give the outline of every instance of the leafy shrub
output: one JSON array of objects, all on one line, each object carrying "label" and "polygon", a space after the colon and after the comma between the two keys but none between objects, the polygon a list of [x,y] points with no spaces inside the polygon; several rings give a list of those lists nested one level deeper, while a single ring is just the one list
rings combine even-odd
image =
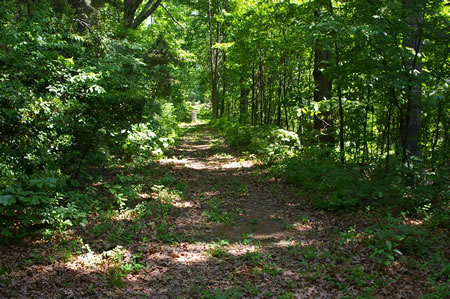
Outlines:
[{"label": "leafy shrub", "polygon": [[165,148],[169,145],[164,138],[159,138],[155,132],[155,130],[151,128],[151,124],[142,123],[142,124],[133,125],[127,137],[123,146],[125,153],[132,154],[143,154],[147,156],[160,156]]},{"label": "leafy shrub", "polygon": [[63,14],[57,16],[50,7],[44,2],[33,8],[33,15],[28,18],[17,17],[17,6],[2,3],[0,29],[0,115],[0,236],[10,236],[14,230],[32,226],[39,227],[44,224],[60,229],[83,223],[87,206],[71,203],[74,188],[82,189],[82,182],[89,169],[110,161],[113,155],[143,153],[158,155],[177,137],[174,105],[161,103],[155,88],[162,81],[155,73],[149,39],[143,39],[138,42],[116,39],[111,27],[106,26],[83,32],[73,31],[73,19]]},{"label": "leafy shrub", "polygon": [[300,147],[300,143],[296,133],[284,130],[273,126],[255,127],[248,125],[242,125],[234,121],[219,119],[214,122],[213,126],[220,129],[226,138],[228,143],[233,147],[244,150],[256,155],[262,160],[269,163],[276,163],[288,157],[292,157]]},{"label": "leafy shrub", "polygon": [[191,119],[191,111],[194,109],[191,102],[189,101],[182,101],[180,104],[176,105],[175,106],[175,110],[176,120],[185,122],[189,122]]},{"label": "leafy shrub", "polygon": [[317,205],[322,209],[334,211],[357,206],[361,204],[372,204],[389,207],[389,209],[397,213],[406,212],[420,216],[428,223],[441,226],[448,222],[448,192],[442,178],[446,172],[445,168],[437,173],[425,173],[423,169],[412,168],[392,160],[391,168],[386,171],[384,165],[375,165],[361,166],[353,164],[343,164],[336,162],[336,157],[320,151],[313,153],[306,150],[299,156],[287,159],[272,169],[273,174],[284,178],[287,182],[297,185],[310,192],[316,200]]},{"label": "leafy shrub", "polygon": [[373,186],[361,176],[361,173],[354,169],[342,165],[338,163],[308,159],[304,159],[296,157],[284,161],[281,165],[274,169],[274,173],[283,176],[287,182],[300,186],[306,190],[314,192],[317,204],[320,208],[333,211],[350,207],[358,206],[360,202],[368,199],[374,194],[375,190]]},{"label": "leafy shrub", "polygon": [[58,187],[65,184],[64,177],[59,180],[53,177],[44,177],[30,178],[25,176],[20,180],[15,180],[15,185],[9,185],[0,192],[0,235],[5,236],[12,236],[13,232],[17,233],[17,229],[41,224],[42,221],[46,219],[46,211],[48,207],[57,205],[59,201],[59,197],[56,191]]},{"label": "leafy shrub", "polygon": [[386,262],[392,262],[396,258],[402,255],[417,256],[417,257],[429,254],[434,251],[438,250],[437,245],[439,242],[432,232],[425,227],[404,225],[401,218],[395,218],[389,215],[385,220],[383,225],[379,226],[375,226],[367,231],[368,235],[371,236],[369,239],[370,248],[374,250],[372,257],[381,257]]}]

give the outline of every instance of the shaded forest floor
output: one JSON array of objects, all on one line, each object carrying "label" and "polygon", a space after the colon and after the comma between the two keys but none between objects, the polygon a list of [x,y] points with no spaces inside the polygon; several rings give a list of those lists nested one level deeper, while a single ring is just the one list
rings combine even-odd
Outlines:
[{"label": "shaded forest floor", "polygon": [[[0,297],[34,297],[38,298],[87,297],[100,297],[139,298],[143,297],[174,298],[179,297],[234,298],[241,297],[290,298],[383,297],[416,298],[428,292],[428,269],[415,259],[390,262],[377,261],[378,254],[363,241],[362,233],[378,219],[366,212],[356,211],[339,214],[317,210],[306,195],[294,187],[283,183],[269,175],[267,169],[228,147],[215,131],[203,126],[189,128],[177,147],[157,163],[143,163],[138,167],[118,166],[114,169],[104,170],[102,182],[92,185],[108,200],[119,200],[121,192],[112,192],[117,181],[127,185],[139,180],[140,188],[138,194],[117,212],[105,212],[100,209],[91,215],[87,226],[54,233],[46,238],[29,238],[0,248]],[[384,254],[393,254],[388,244]]]}]

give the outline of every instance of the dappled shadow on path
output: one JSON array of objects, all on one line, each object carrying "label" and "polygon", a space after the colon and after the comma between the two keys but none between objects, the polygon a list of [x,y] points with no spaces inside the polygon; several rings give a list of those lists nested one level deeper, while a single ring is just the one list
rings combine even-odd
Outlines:
[{"label": "dappled shadow on path", "polygon": [[208,209],[212,202],[216,205],[215,209],[226,214],[231,218],[224,224],[209,224],[208,229],[211,237],[235,240],[241,239],[243,234],[251,234],[256,238],[264,239],[269,238],[279,239],[289,237],[287,229],[303,210],[298,201],[299,195],[291,187],[269,182],[259,166],[250,160],[239,157],[229,149],[223,140],[212,131],[205,129],[186,136],[182,145],[173,150],[169,158],[162,160],[161,163],[169,166],[176,177],[182,177],[189,187],[187,191],[188,199],[195,203],[192,208],[203,210]]},{"label": "dappled shadow on path", "polygon": [[[86,244],[78,254],[64,263],[39,264],[28,265],[24,262],[6,275],[0,275],[0,297],[36,297],[59,298],[63,297],[170,298],[182,297],[187,298],[211,295],[230,297],[249,297],[270,298],[287,294],[300,298],[341,297],[345,295],[354,296],[363,294],[364,288],[373,286],[372,282],[351,281],[344,277],[355,277],[354,268],[368,261],[370,254],[367,249],[352,243],[344,247],[337,240],[337,229],[347,229],[356,222],[343,214],[339,217],[315,210],[296,188],[268,178],[263,167],[233,151],[215,131],[204,127],[197,127],[192,129],[166,158],[159,161],[178,180],[185,183],[184,198],[171,202],[169,233],[176,238],[167,243],[152,240],[149,236],[155,232],[147,231],[138,232],[139,243],[122,241],[109,245],[102,236],[88,238],[94,244]],[[114,256],[121,256],[121,267],[139,264],[140,268],[125,273],[121,279],[125,285],[120,288],[112,286],[108,282],[110,269],[115,266]],[[395,295],[400,290],[393,288],[372,291],[375,296]],[[19,251],[11,247],[1,255],[10,255],[15,261],[20,260]],[[128,224],[125,219],[115,219],[110,228]],[[402,291],[401,297],[417,297],[413,289]],[[31,250],[22,258],[28,260],[36,258]],[[47,245],[42,243],[33,245],[45,252]],[[424,281],[414,281],[418,286]]]}]

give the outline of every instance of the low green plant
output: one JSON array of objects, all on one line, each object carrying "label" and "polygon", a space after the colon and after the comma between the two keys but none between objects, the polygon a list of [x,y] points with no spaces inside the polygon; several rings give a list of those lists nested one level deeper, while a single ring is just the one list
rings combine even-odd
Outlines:
[{"label": "low green plant", "polygon": [[295,224],[293,223],[286,223],[285,227],[286,229],[287,230],[291,230],[295,228]]},{"label": "low green plant", "polygon": [[276,264],[272,262],[268,262],[268,263],[263,264],[263,272],[270,274],[272,276],[277,276],[281,274],[283,272],[281,268]]},{"label": "low green plant", "polygon": [[217,247],[218,248],[214,248],[209,251],[209,255],[213,256],[211,257],[221,258],[227,256],[229,254],[227,250],[225,248]]},{"label": "low green plant", "polygon": [[179,240],[177,236],[175,234],[171,233],[163,233],[165,234],[161,234],[159,238],[160,238],[161,241],[167,244],[175,244],[179,242],[178,240]]},{"label": "low green plant", "polygon": [[288,250],[289,254],[293,256],[297,256],[301,251],[301,248],[299,244],[290,244],[292,245],[288,245]]},{"label": "low green plant", "polygon": [[243,232],[242,235],[242,244],[247,245],[251,243],[252,241],[253,236],[254,235],[250,234]]},{"label": "low green plant", "polygon": [[253,218],[249,220],[248,223],[252,225],[258,225],[260,222],[260,220],[256,218]]},{"label": "low green plant", "polygon": [[35,248],[36,249],[33,249],[31,253],[31,257],[25,260],[26,263],[33,265],[40,264],[42,261],[42,257],[39,250]]},{"label": "low green plant", "polygon": [[355,282],[357,286],[361,287],[365,285],[366,284],[365,277],[366,276],[364,270],[364,268],[360,266],[354,266],[354,267],[350,269],[348,276],[350,281]]},{"label": "low green plant", "polygon": [[203,214],[208,220],[209,221],[219,223],[223,223],[230,224],[230,226],[233,222],[233,218],[231,214],[227,212],[217,209],[215,210],[207,210],[203,212]]},{"label": "low green plant", "polygon": [[232,147],[239,148],[240,150],[271,164],[276,163],[288,157],[292,157],[300,147],[300,142],[296,133],[281,129],[275,126],[256,127],[248,125],[241,125],[236,121],[232,121],[222,118],[211,123],[214,127],[218,128],[225,137],[227,141]]},{"label": "low green plant", "polygon": [[376,245],[369,245],[369,248],[373,250],[373,254],[372,252],[371,257],[372,258],[376,261],[381,263],[385,265],[389,265],[396,260],[396,256],[401,256],[402,254],[395,246],[398,244],[396,243],[393,244],[390,240],[384,240],[384,243],[378,241]]},{"label": "low green plant", "polygon": [[121,271],[125,274],[132,273],[136,273],[138,272],[145,267],[144,265],[139,262],[139,261],[142,257],[142,255],[136,254],[137,255],[133,255],[130,261],[130,262],[122,264],[120,268],[121,268]]},{"label": "low green plant", "polygon": [[256,266],[263,264],[265,261],[270,260],[270,256],[266,256],[266,255],[260,252],[246,252],[244,256],[245,261],[251,265]]},{"label": "low green plant", "polygon": [[58,254],[60,258],[63,263],[66,263],[72,260],[73,256],[73,252],[72,252],[69,250],[64,250],[64,249],[59,252],[58,253]]},{"label": "low green plant", "polygon": [[208,254],[214,257],[220,258],[228,256],[229,254],[228,250],[226,248],[227,245],[229,245],[229,242],[226,240],[220,240],[211,243],[210,248],[208,252]]},{"label": "low green plant", "polygon": [[207,219],[208,221],[220,223],[224,223],[230,225],[232,224],[234,220],[232,214],[228,212],[223,210],[221,207],[223,201],[224,200],[218,197],[216,197],[207,201],[205,205],[206,205],[206,209],[203,213],[203,214]]},{"label": "low green plant", "polygon": [[5,267],[0,264],[0,276],[4,275],[5,274],[9,273],[9,270]]},{"label": "low green plant", "polygon": [[309,261],[313,259],[317,256],[317,252],[316,248],[310,245],[309,245],[301,248],[301,254],[304,260]]},{"label": "low green plant", "polygon": [[429,291],[430,292],[422,297],[428,299],[448,298],[450,295],[450,288],[448,276],[446,280],[439,282],[429,277],[427,279],[427,284]]},{"label": "low green plant", "polygon": [[282,291],[278,297],[278,299],[291,299],[295,298],[295,295],[294,294],[290,292]]},{"label": "low green plant", "polygon": [[437,236],[425,226],[412,226],[404,224],[402,217],[393,217],[389,214],[381,223],[365,231],[369,247],[373,251],[371,257],[382,264],[388,265],[399,258],[404,255],[419,257],[437,252],[441,246],[445,246],[445,236]]},{"label": "low green plant", "polygon": [[124,287],[125,283],[124,284],[123,277],[125,276],[120,265],[115,264],[109,267],[107,273],[107,281],[110,287],[119,288],[120,288]]},{"label": "low green plant", "polygon": [[235,192],[236,196],[242,196],[248,193],[248,185],[244,184],[243,184],[239,186]]},{"label": "low green plant", "polygon": [[343,166],[328,159],[321,160],[311,157],[301,157],[289,158],[272,170],[274,175],[281,176],[287,181],[301,187],[307,191],[310,191],[314,196],[316,204],[322,209],[334,211],[358,206],[362,200],[366,200],[371,196],[372,186],[362,179],[361,174],[351,168]]}]

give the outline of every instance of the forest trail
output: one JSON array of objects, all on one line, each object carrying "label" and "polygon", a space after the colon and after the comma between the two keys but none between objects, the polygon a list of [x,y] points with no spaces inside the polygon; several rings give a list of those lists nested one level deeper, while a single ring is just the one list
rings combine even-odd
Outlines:
[{"label": "forest trail", "polygon": [[[271,241],[279,241],[290,237],[289,232],[286,228],[289,223],[293,223],[305,210],[305,201],[299,209],[300,195],[292,188],[267,179],[262,168],[253,161],[239,157],[238,153],[232,151],[226,144],[223,138],[218,137],[216,132],[208,128],[198,127],[184,137],[182,143],[172,152],[172,158],[161,160],[162,164],[170,167],[174,176],[183,179],[187,184],[186,204],[192,208],[184,217],[180,218],[178,227],[180,233],[187,234],[184,228],[189,227],[195,232],[196,227],[204,228],[204,238],[225,239],[231,241],[239,241],[244,234],[251,235],[254,240]],[[189,225],[183,225],[184,221],[190,221]]]},{"label": "forest trail", "polygon": [[[303,198],[299,190],[270,178],[263,167],[243,157],[228,147],[225,141],[214,130],[201,126],[191,129],[169,156],[159,162],[170,168],[172,175],[185,181],[187,185],[185,199],[175,204],[181,211],[172,230],[185,242],[171,246],[165,251],[170,253],[165,258],[168,262],[165,267],[166,280],[164,286],[160,288],[161,295],[166,294],[170,297],[214,294],[228,297],[239,296],[258,296],[267,297],[278,296],[288,292],[298,297],[340,296],[341,292],[331,287],[330,282],[320,278],[324,265],[314,264],[313,261],[330,253],[335,244],[330,237],[345,220],[337,217],[330,218],[324,213],[312,208],[307,198]],[[320,268],[308,270],[311,266]]]},{"label": "forest trail", "polygon": [[[267,173],[267,169],[230,148],[214,129],[199,125],[189,127],[177,147],[171,150],[167,157],[145,167],[149,174],[140,177],[150,183],[153,175],[161,176],[158,171],[164,171],[173,188],[183,191],[174,196],[163,186],[153,185],[152,190],[159,191],[141,197],[139,204],[132,204],[118,213],[94,214],[86,228],[78,227],[62,236],[45,239],[30,238],[0,248],[0,298],[267,298],[334,298],[363,296],[415,298],[426,281],[420,272],[406,270],[394,263],[386,273],[371,258],[372,251],[358,240],[357,231],[369,226],[363,212],[339,214],[316,210],[302,191],[273,178]],[[140,212],[138,207],[150,207]]]}]

